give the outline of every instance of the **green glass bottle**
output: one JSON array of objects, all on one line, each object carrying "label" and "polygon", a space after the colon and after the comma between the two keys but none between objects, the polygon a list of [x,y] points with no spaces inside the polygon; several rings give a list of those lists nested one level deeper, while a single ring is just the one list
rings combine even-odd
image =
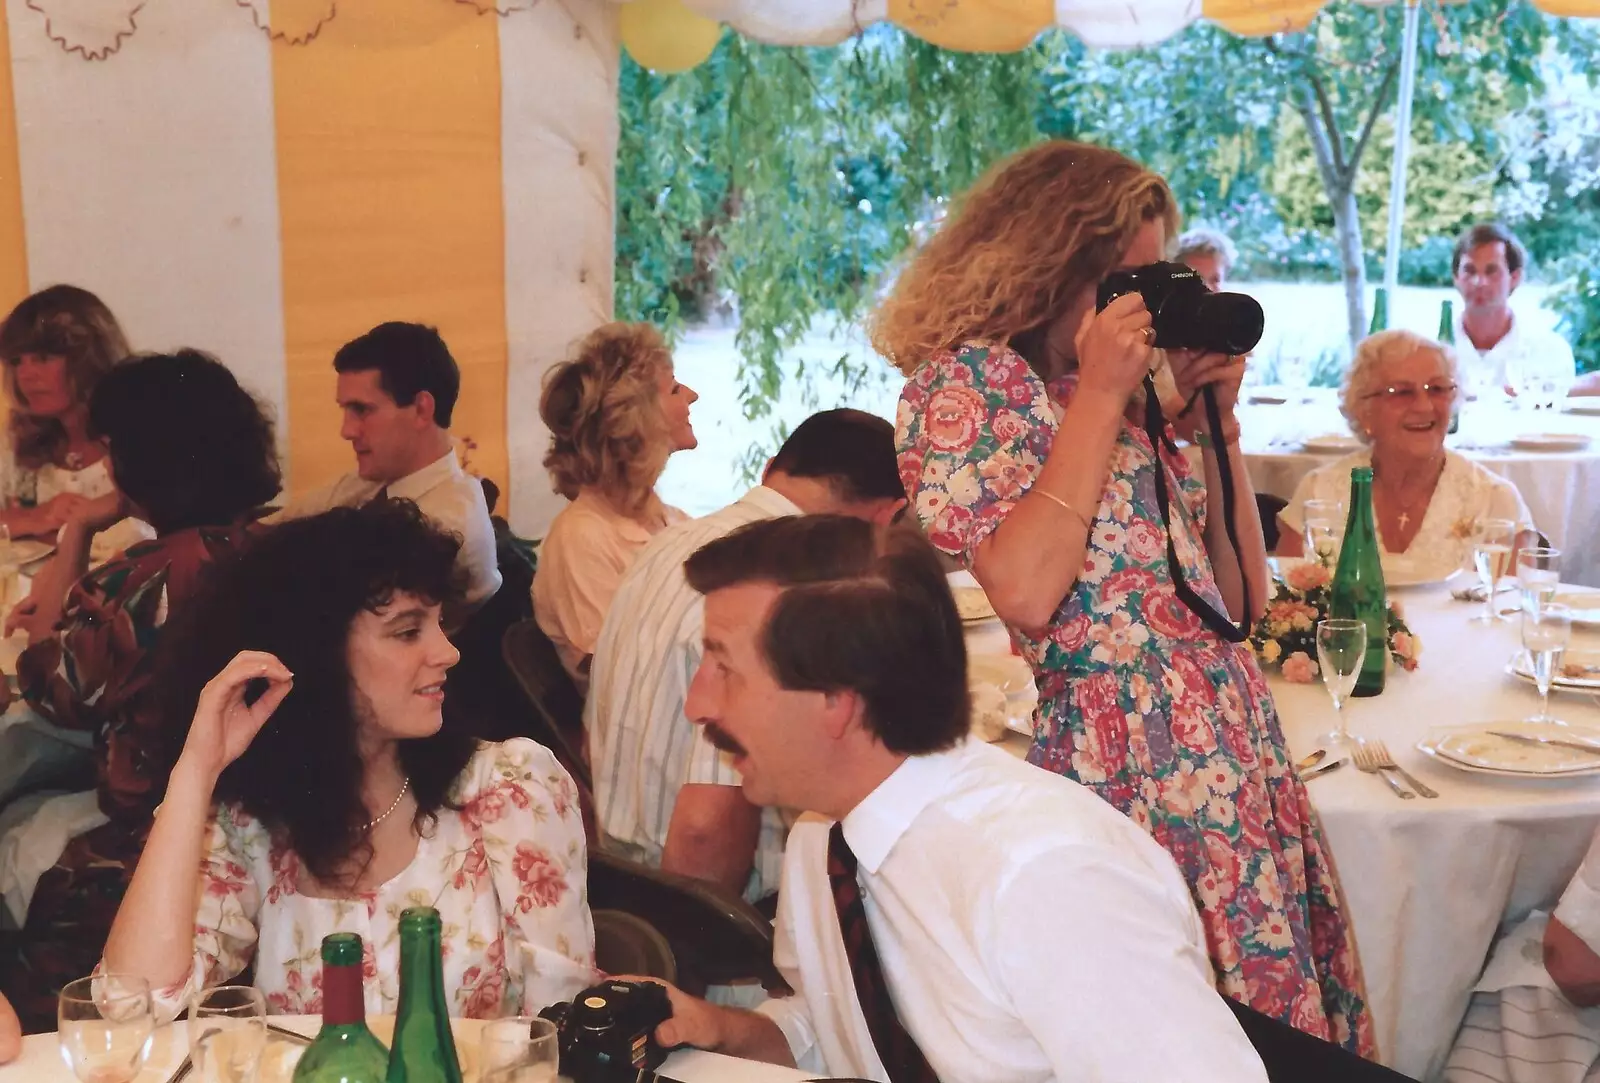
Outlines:
[{"label": "green glass bottle", "polygon": [[[1452,300],[1447,298],[1441,301],[1441,312],[1437,339],[1440,343],[1454,348],[1455,341]],[[1458,403],[1452,409],[1451,420],[1447,431],[1451,434],[1458,432],[1460,420],[1460,408]]]},{"label": "green glass bottle", "polygon": [[1388,315],[1387,292],[1385,287],[1380,286],[1375,289],[1374,309],[1368,335],[1377,333],[1388,329]]},{"label": "green glass bottle", "polygon": [[367,1027],[364,1016],[362,939],[354,933],[335,933],[324,937],[321,948],[322,970],[323,1024],[317,1036],[298,1061],[293,1074],[293,1083],[384,1083],[390,1053]]},{"label": "green glass bottle", "polygon": [[462,1083],[461,1069],[451,1029],[442,973],[442,923],[439,911],[430,907],[412,907],[403,911],[400,918],[400,986],[393,1041],[387,1068],[386,1083]]},{"label": "green glass bottle", "polygon": [[1382,692],[1385,686],[1388,657],[1387,633],[1388,609],[1372,500],[1372,470],[1369,466],[1352,468],[1350,502],[1345,533],[1330,591],[1329,615],[1334,618],[1363,620],[1367,628],[1365,657],[1352,694],[1356,696],[1373,696]]}]

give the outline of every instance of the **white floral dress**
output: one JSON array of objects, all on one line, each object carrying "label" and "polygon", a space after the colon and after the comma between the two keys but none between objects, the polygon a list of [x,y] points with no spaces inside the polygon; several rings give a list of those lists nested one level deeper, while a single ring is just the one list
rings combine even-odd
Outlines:
[{"label": "white floral dress", "polygon": [[371,1014],[393,1014],[398,999],[399,915],[407,907],[432,905],[442,914],[444,984],[452,1015],[481,1018],[534,1013],[549,1004],[567,999],[595,980],[593,927],[586,899],[586,851],[575,785],[549,751],[527,738],[481,745],[457,781],[451,800],[460,810],[440,809],[436,828],[420,839],[414,860],[388,882],[354,899],[338,900],[300,894],[301,863],[291,849],[273,843],[263,825],[232,804],[219,806],[209,827],[195,927],[195,966],[187,983],[157,992],[158,1010],[164,1020],[180,1014],[196,988],[221,984],[239,974],[254,957],[256,982],[272,1014],[318,1014],[321,1010],[321,941],[329,932],[355,932],[363,938],[365,1008]]},{"label": "white floral dress", "polygon": [[[1497,518],[1511,520],[1526,528],[1534,524],[1530,511],[1513,483],[1454,451],[1446,450],[1444,467],[1416,534],[1404,551],[1396,552],[1383,542],[1381,524],[1378,529],[1385,573],[1406,573],[1419,578],[1443,578],[1469,565],[1474,536],[1480,519]],[[1364,449],[1308,473],[1301,479],[1288,505],[1278,515],[1293,531],[1304,531],[1304,506],[1310,499],[1336,501],[1348,512],[1351,469],[1371,466],[1371,449]]]}]

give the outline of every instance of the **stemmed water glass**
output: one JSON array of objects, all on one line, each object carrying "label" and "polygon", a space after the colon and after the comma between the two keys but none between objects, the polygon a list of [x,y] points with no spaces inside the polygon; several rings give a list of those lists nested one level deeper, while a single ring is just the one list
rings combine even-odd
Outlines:
[{"label": "stemmed water glass", "polygon": [[58,1039],[63,1058],[82,1083],[128,1083],[138,1075],[149,1055],[155,1026],[154,1010],[148,981],[135,976],[110,973],[78,979],[65,985],[58,996]]},{"label": "stemmed water glass", "polygon": [[1518,525],[1509,519],[1484,519],[1479,522],[1473,544],[1474,564],[1486,594],[1484,612],[1478,617],[1472,618],[1474,622],[1492,624],[1504,618],[1498,614],[1495,603],[1495,592],[1500,579],[1508,573]]},{"label": "stemmed water glass", "polygon": [[262,993],[252,986],[230,985],[210,988],[195,996],[188,1026],[190,1051],[197,1079],[205,1083],[248,1083],[267,1043],[266,1006]]},{"label": "stemmed water glass", "polygon": [[1554,721],[1548,710],[1550,689],[1571,637],[1571,612],[1567,606],[1551,603],[1524,612],[1522,618],[1522,644],[1529,657],[1533,674],[1540,696],[1540,711],[1527,721],[1549,722]]},{"label": "stemmed water glass", "polygon": [[553,1021],[541,1018],[509,1018],[486,1022],[481,1036],[479,1080],[483,1083],[556,1083],[558,1076],[559,1048],[557,1030]]},{"label": "stemmed water glass", "polygon": [[1345,703],[1353,689],[1365,658],[1368,631],[1364,621],[1348,619],[1327,619],[1317,622],[1316,633],[1317,651],[1322,680],[1332,699],[1336,718],[1336,728],[1321,738],[1321,743],[1334,748],[1348,747],[1352,744],[1343,710]]},{"label": "stemmed water glass", "polygon": [[1303,528],[1306,558],[1320,559],[1331,565],[1337,562],[1344,525],[1342,503],[1335,500],[1308,500],[1303,507]]},{"label": "stemmed water glass", "polygon": [[1559,586],[1561,550],[1553,547],[1529,547],[1518,550],[1517,563],[1517,576],[1522,595],[1522,607],[1524,612],[1534,611],[1553,601]]}]

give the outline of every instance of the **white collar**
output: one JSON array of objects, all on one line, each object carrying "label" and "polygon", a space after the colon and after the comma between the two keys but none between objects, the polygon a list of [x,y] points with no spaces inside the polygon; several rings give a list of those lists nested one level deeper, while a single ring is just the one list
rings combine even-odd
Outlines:
[{"label": "white collar", "polygon": [[387,485],[388,497],[414,500],[449,479],[463,475],[455,451],[452,447],[443,456],[426,466]]},{"label": "white collar", "polygon": [[751,505],[770,518],[805,514],[800,508],[778,491],[763,485],[758,485],[748,490],[737,503]]},{"label": "white collar", "polygon": [[913,822],[929,805],[944,795],[963,766],[971,739],[964,739],[956,747],[942,752],[908,757],[843,819],[843,828],[846,839],[860,866],[875,874]]}]

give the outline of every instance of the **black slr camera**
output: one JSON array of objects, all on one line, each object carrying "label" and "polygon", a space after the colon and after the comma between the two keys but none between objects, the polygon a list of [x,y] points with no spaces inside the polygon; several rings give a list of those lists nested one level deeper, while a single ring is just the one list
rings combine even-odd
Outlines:
[{"label": "black slr camera", "polygon": [[1233,355],[1246,354],[1258,344],[1264,330],[1264,314],[1260,304],[1245,294],[1212,292],[1192,268],[1180,263],[1160,262],[1111,274],[1099,284],[1095,309],[1101,310],[1114,299],[1129,293],[1139,293],[1151,315],[1156,336],[1153,346],[1164,349],[1190,349]]},{"label": "black slr camera", "polygon": [[582,990],[572,1002],[552,1005],[539,1014],[557,1024],[560,1072],[578,1083],[629,1083],[655,1079],[654,1070],[666,1059],[666,1050],[654,1039],[655,1028],[673,1014],[665,987],[651,982],[611,981]]}]

